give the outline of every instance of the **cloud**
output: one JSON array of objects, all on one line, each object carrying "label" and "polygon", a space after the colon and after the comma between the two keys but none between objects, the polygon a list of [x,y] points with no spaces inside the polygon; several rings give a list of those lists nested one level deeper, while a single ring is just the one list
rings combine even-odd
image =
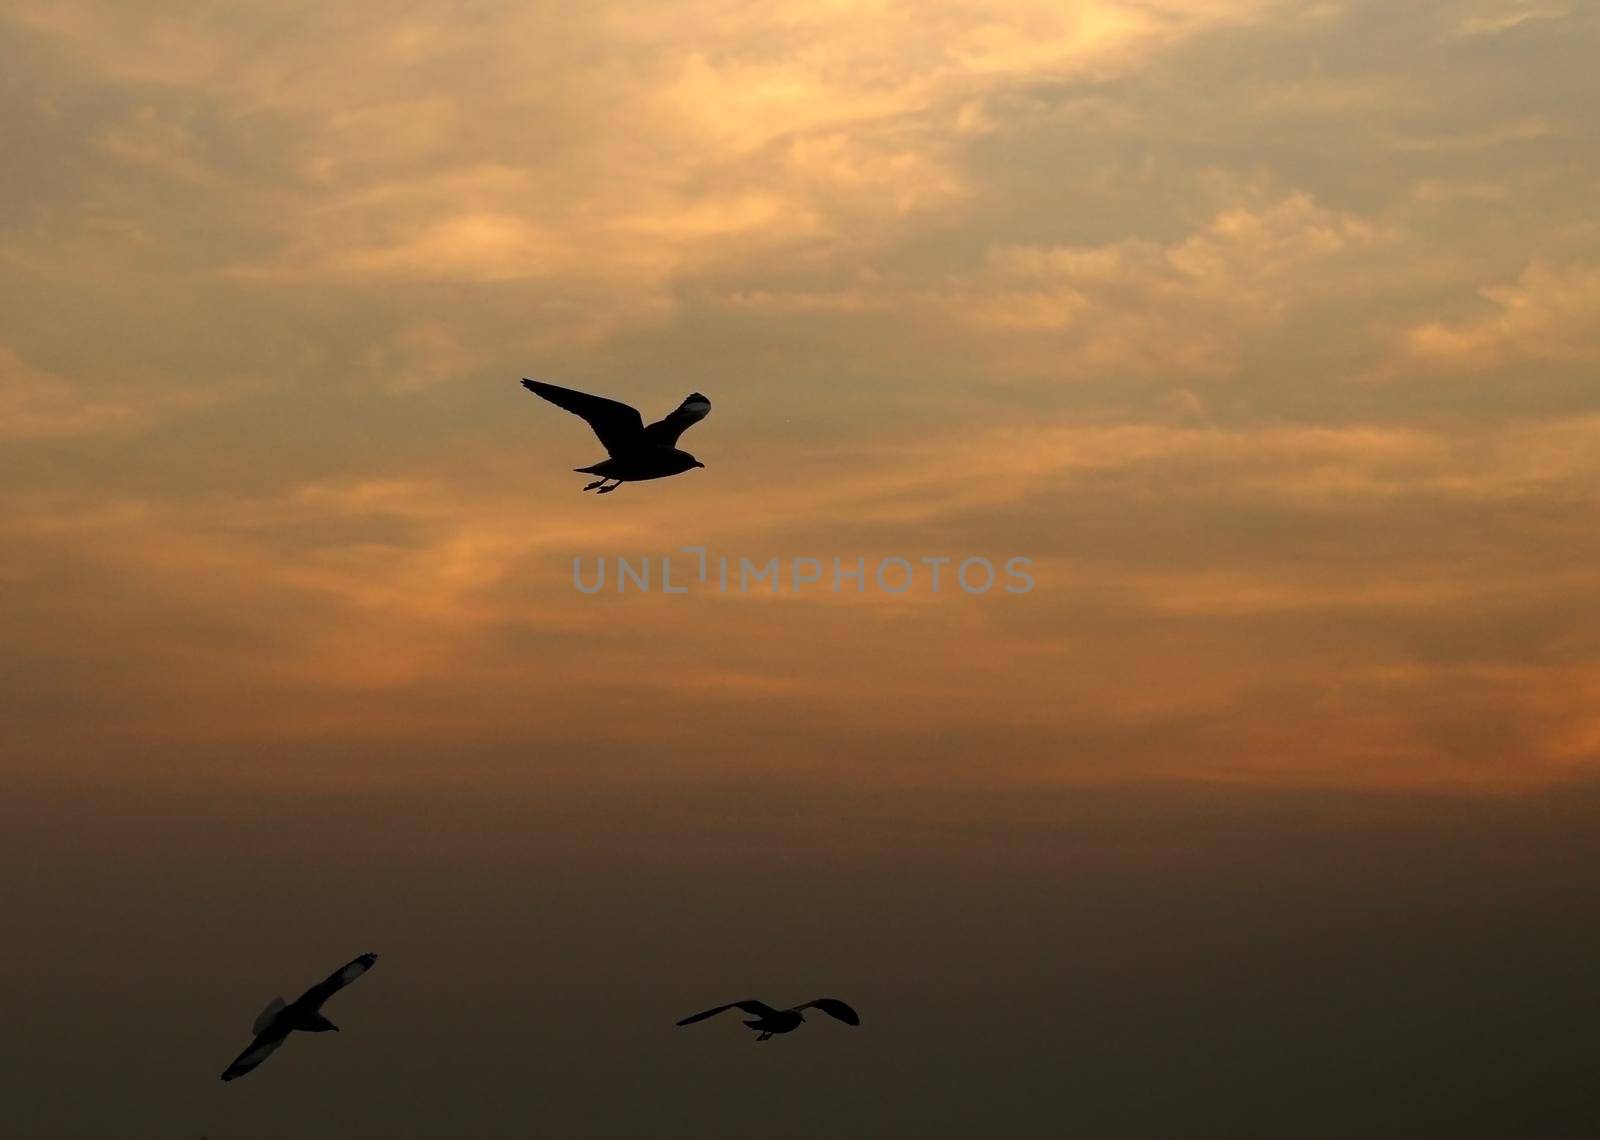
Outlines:
[{"label": "cloud", "polygon": [[1401,150],[1422,151],[1470,151],[1497,148],[1508,144],[1549,138],[1565,133],[1542,116],[1530,116],[1518,120],[1464,133],[1432,136],[1391,136],[1391,145]]},{"label": "cloud", "polygon": [[1479,370],[1492,369],[1517,360],[1590,361],[1600,354],[1600,331],[1594,316],[1600,309],[1600,267],[1587,264],[1562,265],[1538,262],[1530,263],[1513,283],[1481,287],[1479,293],[1492,310],[1480,317],[1454,322],[1432,321],[1413,326],[1407,333],[1406,345],[1413,358],[1442,367]]},{"label": "cloud", "polygon": [[126,121],[103,132],[99,141],[106,151],[123,161],[154,170],[168,177],[203,185],[214,185],[218,179],[218,173],[205,157],[202,144],[189,124],[156,106],[144,105],[134,109]]},{"label": "cloud", "polygon": [[[109,153],[233,197],[238,220],[280,233],[279,249],[263,258],[259,233],[233,272],[282,279],[295,275],[491,282],[570,276],[638,282],[645,316],[659,308],[662,282],[731,248],[785,248],[809,236],[854,243],[890,237],[900,218],[963,204],[969,192],[956,141],[980,121],[986,96],[1043,78],[1125,74],[1205,29],[1256,19],[1272,9],[1264,0],[1147,5],[1108,0],[1070,8],[1023,0],[1002,7],[953,2],[917,15],[890,4],[784,5],[754,11],[711,2],[678,6],[669,21],[647,5],[565,20],[554,37],[541,10],[490,7],[469,20],[440,22],[365,8],[338,16],[303,6],[275,16],[266,5],[249,5],[233,18],[129,22],[85,0],[59,9],[25,5],[16,18],[106,78],[191,92],[226,123],[266,123],[283,149],[280,185],[265,199],[258,179],[242,185],[244,155],[219,164],[218,139],[198,137],[179,112],[147,106],[101,136]],[[170,58],[159,68],[130,68],[129,59]],[[293,34],[264,34],[287,19]]]},{"label": "cloud", "polygon": [[1383,236],[1378,227],[1352,216],[1329,210],[1302,192],[1269,201],[1226,209],[1189,236],[1168,245],[1136,239],[1098,247],[1005,247],[992,252],[989,271],[973,291],[975,295],[956,302],[966,319],[1012,333],[1048,336],[1053,367],[1078,374],[1109,370],[1175,376],[1218,375],[1234,367],[1251,334],[1279,319],[1297,297],[1313,294],[1321,264],[1348,251],[1371,246]]},{"label": "cloud", "polygon": [[119,399],[89,393],[85,386],[29,366],[12,348],[0,343],[0,437],[15,439],[43,439],[136,433],[149,423],[151,412]]},{"label": "cloud", "polygon": [[1457,26],[1456,35],[1465,37],[1497,36],[1531,23],[1561,20],[1570,15],[1570,8],[1561,4],[1521,4],[1465,17]]}]

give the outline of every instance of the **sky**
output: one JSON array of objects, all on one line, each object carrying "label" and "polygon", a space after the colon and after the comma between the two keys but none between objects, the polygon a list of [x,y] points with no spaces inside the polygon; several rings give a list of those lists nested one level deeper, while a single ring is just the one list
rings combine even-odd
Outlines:
[{"label": "sky", "polygon": [[[0,17],[0,777],[0,893],[10,940],[0,1092],[21,1135],[146,1137],[651,1135],[1266,1136],[1589,1134],[1582,1031],[1594,1023],[1599,740],[1600,230],[1600,12],[1575,0],[1003,0],[379,4],[246,0],[224,5],[12,0]],[[584,424],[519,387],[524,375],[625,400],[655,419],[698,390],[714,410],[681,441],[706,467],[595,498],[572,471],[603,456]],[[260,1007],[371,949],[381,963],[328,1009],[343,1033],[295,1040],[245,1081],[217,1083]],[[730,1020],[674,1029],[678,1016],[744,996],[786,1005],[826,993],[858,1006],[862,1028],[817,1023],[756,1049]],[[689,548],[781,567],[778,589],[615,590],[616,558],[691,571]],[[1025,559],[1031,590],[932,588],[924,559]],[[832,589],[833,560],[868,568],[862,588]],[[573,563],[614,573],[598,593],[576,588]],[[873,577],[895,559],[914,572],[902,593]]]}]

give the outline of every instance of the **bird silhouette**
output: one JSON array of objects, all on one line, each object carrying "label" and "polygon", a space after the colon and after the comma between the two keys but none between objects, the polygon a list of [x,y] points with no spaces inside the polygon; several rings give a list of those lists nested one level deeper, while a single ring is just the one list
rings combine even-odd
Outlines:
[{"label": "bird silhouette", "polygon": [[223,1081],[230,1081],[251,1071],[280,1046],[292,1031],[299,1030],[310,1032],[338,1031],[338,1027],[320,1013],[320,1008],[332,995],[364,974],[377,960],[377,954],[367,953],[353,960],[321,982],[311,987],[294,1002],[286,1005],[281,996],[273,999],[256,1019],[252,1028],[255,1038],[221,1075]]},{"label": "bird silhouette", "polygon": [[840,999],[820,998],[786,1010],[775,1009],[758,1000],[743,1000],[716,1007],[680,1020],[675,1024],[684,1026],[709,1018],[731,1008],[737,1008],[755,1016],[755,1020],[744,1021],[744,1025],[758,1032],[757,1042],[765,1041],[773,1035],[791,1032],[805,1021],[801,1010],[814,1007],[851,1026],[860,1025],[860,1017],[854,1009]]},{"label": "bird silhouette", "polygon": [[621,402],[525,378],[522,385],[548,401],[585,419],[609,454],[609,459],[574,470],[601,477],[582,488],[586,491],[598,488],[601,494],[613,491],[623,482],[663,478],[705,465],[692,455],[675,447],[683,432],[708,414],[712,404],[703,394],[691,393],[675,410],[662,419],[645,427],[639,411]]}]

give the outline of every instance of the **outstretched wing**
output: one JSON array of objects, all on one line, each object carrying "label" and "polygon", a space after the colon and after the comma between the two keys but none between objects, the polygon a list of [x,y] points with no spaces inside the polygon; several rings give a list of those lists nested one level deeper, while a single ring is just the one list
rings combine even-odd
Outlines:
[{"label": "outstretched wing", "polygon": [[846,1003],[840,1000],[831,998],[820,998],[796,1007],[796,1010],[812,1007],[818,1008],[827,1014],[852,1026],[859,1026],[860,1018],[857,1012]]},{"label": "outstretched wing", "polygon": [[643,428],[645,440],[650,444],[669,447],[675,447],[682,433],[707,415],[711,408],[710,400],[700,393],[691,393],[675,410],[662,419]]},{"label": "outstretched wing", "polygon": [[252,1027],[252,1033],[260,1033],[269,1028],[279,1014],[287,1005],[281,996],[273,999],[256,1018]]},{"label": "outstretched wing", "polygon": [[228,1067],[221,1075],[221,1081],[230,1081],[251,1071],[275,1051],[287,1038],[289,1030],[270,1028],[266,1031],[258,1034],[252,1042]]},{"label": "outstretched wing", "polygon": [[377,954],[368,953],[360,956],[333,973],[328,978],[307,990],[297,1001],[295,1005],[315,1011],[332,995],[361,976],[376,963]]},{"label": "outstretched wing", "polygon": [[780,1012],[762,1002],[755,1000],[744,1000],[719,1006],[688,1017],[677,1022],[678,1026],[688,1025],[711,1017],[724,1011],[735,1007],[758,1017],[767,1017]]},{"label": "outstretched wing", "polygon": [[632,407],[617,401],[533,380],[522,379],[523,386],[548,401],[583,418],[591,427],[610,455],[615,456],[639,446],[644,429],[641,414]]}]

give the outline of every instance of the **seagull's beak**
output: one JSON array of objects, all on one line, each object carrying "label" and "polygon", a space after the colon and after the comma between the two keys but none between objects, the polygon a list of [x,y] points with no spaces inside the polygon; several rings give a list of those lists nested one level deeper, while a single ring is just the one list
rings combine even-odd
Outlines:
[{"label": "seagull's beak", "polygon": [[695,466],[699,468],[703,468],[706,466],[703,462],[696,461]]}]

